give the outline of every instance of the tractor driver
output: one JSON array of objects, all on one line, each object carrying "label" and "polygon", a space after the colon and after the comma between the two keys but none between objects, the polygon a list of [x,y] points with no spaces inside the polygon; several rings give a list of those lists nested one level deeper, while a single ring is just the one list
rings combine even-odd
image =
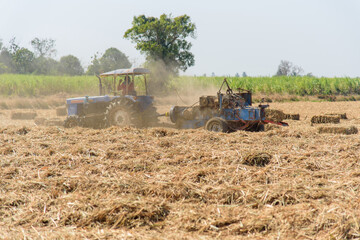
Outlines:
[{"label": "tractor driver", "polygon": [[119,83],[117,89],[118,91],[122,91],[122,95],[126,95],[126,86],[127,84],[128,91],[128,95],[136,95],[136,92],[134,86],[134,82],[129,75],[126,75],[123,81],[122,79],[122,82],[120,78]]}]

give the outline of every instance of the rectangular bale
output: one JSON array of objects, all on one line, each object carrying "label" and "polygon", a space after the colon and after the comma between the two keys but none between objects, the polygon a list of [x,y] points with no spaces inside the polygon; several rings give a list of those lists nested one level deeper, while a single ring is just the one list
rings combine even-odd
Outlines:
[{"label": "rectangular bale", "polygon": [[11,119],[22,120],[27,120],[34,119],[37,115],[37,113],[35,112],[12,112],[11,115]]},{"label": "rectangular bale", "polygon": [[340,123],[340,117],[336,116],[319,115],[317,116],[313,116],[311,119],[311,123],[323,124],[326,123],[333,123],[335,124]]}]

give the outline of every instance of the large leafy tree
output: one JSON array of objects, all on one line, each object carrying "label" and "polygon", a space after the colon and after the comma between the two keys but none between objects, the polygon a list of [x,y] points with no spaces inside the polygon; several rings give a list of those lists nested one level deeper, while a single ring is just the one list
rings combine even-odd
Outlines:
[{"label": "large leafy tree", "polygon": [[50,75],[57,75],[58,73],[58,66],[59,62],[51,58],[39,57],[34,60],[34,72],[35,74]]},{"label": "large leafy tree", "polygon": [[304,71],[301,67],[297,66],[290,62],[285,60],[281,60],[280,65],[279,63],[278,69],[276,75],[277,76],[300,76]]},{"label": "large leafy tree", "polygon": [[34,70],[34,61],[35,57],[34,53],[29,50],[29,49],[22,47],[21,47],[16,43],[16,39],[12,38],[9,43],[11,43],[10,44],[9,48],[3,47],[2,47],[0,55],[0,60],[3,64],[3,65],[2,69],[6,69],[6,72],[10,72],[23,74],[32,73]]},{"label": "large leafy tree", "polygon": [[26,48],[19,48],[12,56],[12,57],[16,70],[16,72],[21,74],[32,73],[34,70],[34,65],[33,65],[35,57],[33,53],[29,50]]},{"label": "large leafy tree", "polygon": [[59,72],[60,74],[71,75],[82,75],[84,71],[83,67],[82,67],[80,62],[78,58],[72,55],[69,55],[61,57],[59,64]]},{"label": "large leafy tree", "polygon": [[49,57],[49,58],[56,54],[55,45],[55,40],[51,39],[44,39],[34,38],[31,42],[31,44],[37,57]]},{"label": "large leafy tree", "polygon": [[104,72],[116,69],[123,68],[127,68],[131,67],[131,63],[129,61],[127,56],[116,48],[108,48],[103,55],[100,60],[101,65]]},{"label": "large leafy tree", "polygon": [[152,17],[146,17],[145,15],[135,16],[132,23],[132,27],[125,32],[124,36],[126,39],[130,39],[136,44],[136,48],[146,55],[148,61],[162,61],[165,65],[168,71],[172,73],[178,73],[179,69],[184,71],[195,63],[194,56],[190,51],[192,44],[187,39],[189,36],[195,39],[195,33],[196,27],[194,23],[192,23],[190,17],[186,15],[179,16],[174,18],[170,15],[162,14],[160,18]]},{"label": "large leafy tree", "polygon": [[87,73],[90,74],[97,74],[109,71],[116,69],[126,68],[130,68],[131,64],[127,56],[122,52],[116,48],[111,48],[107,49],[100,59],[98,58],[96,54],[93,58],[92,63],[89,67]]},{"label": "large leafy tree", "polygon": [[12,70],[12,57],[9,51],[6,47],[3,47],[3,43],[1,39],[0,40],[0,74],[2,73],[11,72]]},{"label": "large leafy tree", "polygon": [[57,74],[57,67],[58,62],[52,58],[52,57],[56,55],[55,43],[55,40],[51,39],[44,39],[34,38],[31,42],[32,47],[33,47],[36,58],[34,61],[34,66],[35,70],[34,73],[39,74]]}]

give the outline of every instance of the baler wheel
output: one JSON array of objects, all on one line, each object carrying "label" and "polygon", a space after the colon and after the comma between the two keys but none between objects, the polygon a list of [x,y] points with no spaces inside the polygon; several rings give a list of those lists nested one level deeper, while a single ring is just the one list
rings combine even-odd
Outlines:
[{"label": "baler wheel", "polygon": [[205,129],[209,131],[220,132],[229,132],[230,130],[228,125],[224,119],[217,117],[215,117],[208,120],[205,126]]}]

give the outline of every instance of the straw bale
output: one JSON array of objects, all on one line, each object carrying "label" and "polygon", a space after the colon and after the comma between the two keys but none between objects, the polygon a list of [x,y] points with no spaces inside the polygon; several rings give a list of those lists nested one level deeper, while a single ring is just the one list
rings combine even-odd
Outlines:
[{"label": "straw bale", "polygon": [[35,112],[12,112],[11,115],[11,119],[15,119],[24,120],[34,119],[37,115],[37,113]]},{"label": "straw bale", "polygon": [[338,116],[329,116],[323,115],[319,115],[317,116],[313,116],[311,119],[311,123],[323,124],[324,123],[336,123],[334,124],[340,123],[340,117]]},{"label": "straw bale", "polygon": [[295,120],[300,120],[300,114],[285,114],[285,115],[284,119]]},{"label": "straw bale", "polygon": [[358,133],[358,129],[354,126],[349,126],[351,127],[322,127],[318,128],[318,132],[320,133],[324,133],[341,134],[349,135],[352,134],[356,134]]},{"label": "straw bale", "polygon": [[284,120],[285,119],[285,115],[283,111],[279,110],[271,109],[265,109],[265,116],[267,120],[270,120],[275,122],[279,122]]},{"label": "straw bale", "polygon": [[345,113],[330,113],[328,114],[324,114],[326,115],[338,117],[341,119],[348,119],[347,116],[347,114]]},{"label": "straw bale", "polygon": [[47,118],[40,118],[38,117],[34,119],[34,123],[37,125],[43,125],[45,123],[46,119]]},{"label": "straw bale", "polygon": [[62,126],[64,125],[64,121],[62,119],[56,118],[49,118],[51,119],[43,118],[36,118],[35,117],[34,122],[36,125],[53,126]]},{"label": "straw bale", "polygon": [[54,119],[46,119],[43,124],[47,126],[62,126],[64,125],[64,121],[60,119],[56,118],[52,118]]}]

